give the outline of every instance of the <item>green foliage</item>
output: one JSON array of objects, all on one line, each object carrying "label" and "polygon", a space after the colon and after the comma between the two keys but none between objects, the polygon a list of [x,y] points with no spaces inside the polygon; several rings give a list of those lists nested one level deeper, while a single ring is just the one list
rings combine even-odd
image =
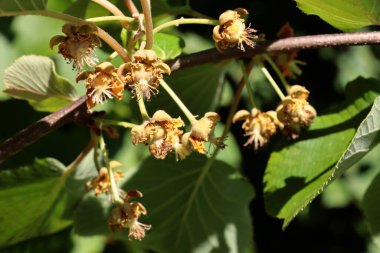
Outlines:
[{"label": "green foliage", "polygon": [[154,33],[154,38],[155,42],[153,46],[153,49],[161,60],[166,60],[173,59],[181,54],[184,47],[184,41],[180,37],[173,35],[162,33],[156,33],[155,35]]},{"label": "green foliage", "polygon": [[16,98],[26,100],[33,106],[35,110],[51,112],[55,111],[68,104],[77,98],[76,90],[66,79],[58,75],[57,75],[53,61],[46,57],[38,56],[23,56],[17,60],[14,64],[7,68],[4,74],[4,92]]},{"label": "green foliage", "polygon": [[47,0],[21,0],[23,1],[15,0],[0,0],[0,16],[8,16],[13,12],[34,11],[43,10],[45,9],[47,4]]},{"label": "green foliage", "polygon": [[0,243],[1,247],[14,244],[28,239],[58,231],[70,225],[71,221],[65,216],[68,202],[68,196],[63,190],[66,177],[65,172],[65,166],[55,159],[49,158],[44,159],[37,159],[31,166],[25,166],[15,170],[6,170],[0,172],[0,226],[7,229],[0,229]]},{"label": "green foliage", "polygon": [[374,239],[377,244],[380,245],[380,221],[379,217],[380,209],[380,198],[379,200],[380,192],[380,174],[378,174],[374,179],[371,184],[368,188],[364,196],[364,198],[362,202],[362,207],[364,211],[367,221],[367,223]]},{"label": "green foliage", "polygon": [[[122,188],[126,190],[131,189],[140,189],[144,194],[143,203],[149,211],[148,216],[142,219],[144,223],[153,224],[153,228],[139,245],[144,248],[153,249],[160,252],[241,252],[250,247],[252,235],[251,220],[248,211],[248,204],[254,195],[251,188],[241,177],[238,172],[223,162],[210,160],[197,156],[193,156],[183,161],[177,162],[172,159],[162,161],[151,158],[144,160],[136,173],[126,183]],[[105,205],[103,200],[90,197],[85,199],[78,207],[74,220],[74,226],[77,233],[87,235],[102,233],[109,234],[106,222],[108,205]]]},{"label": "green foliage", "polygon": [[[358,153],[353,146],[364,140],[370,147],[370,142],[367,143],[364,138],[355,139],[347,152],[346,150],[355,134],[355,129],[364,118],[366,112],[373,102],[375,98],[380,92],[380,84],[378,80],[358,78],[347,86],[347,99],[342,105],[336,108],[328,114],[317,117],[307,134],[300,140],[292,144],[288,142],[279,146],[271,155],[269,160],[264,179],[265,185],[265,198],[267,210],[270,214],[279,218],[284,219],[284,227],[286,227],[293,218],[316,197],[333,178],[334,172],[347,169],[350,165],[349,154],[353,152],[353,158],[357,161],[359,158]],[[339,159],[345,151],[346,155]],[[339,165],[335,165],[340,160]]]},{"label": "green foliage", "polygon": [[380,25],[380,2],[377,0],[321,0],[316,1],[312,0],[295,0],[299,8],[307,14],[318,15],[322,19],[338,29],[345,31],[353,31],[369,25]]}]

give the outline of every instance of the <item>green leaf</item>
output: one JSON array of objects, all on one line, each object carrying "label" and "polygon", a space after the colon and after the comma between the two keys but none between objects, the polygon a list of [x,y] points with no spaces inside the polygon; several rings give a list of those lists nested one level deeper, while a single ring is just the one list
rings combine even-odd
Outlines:
[{"label": "green leaf", "polygon": [[[166,81],[176,93],[182,101],[190,110],[193,114],[202,117],[206,112],[215,110],[219,102],[223,87],[224,73],[226,65],[224,64],[205,64],[199,66],[174,72],[169,76],[165,78]],[[174,117],[180,114],[178,107],[166,92],[160,87],[160,92],[149,102],[146,103],[149,110],[153,112],[160,109],[164,110]]]},{"label": "green leaf", "polygon": [[377,245],[380,246],[380,221],[379,217],[380,211],[380,172],[374,179],[371,184],[368,188],[365,194],[362,202],[362,206],[366,219],[370,231]]},{"label": "green leaf", "polygon": [[173,59],[181,54],[183,49],[185,47],[184,40],[177,36],[169,34],[161,33],[156,33],[154,36],[154,42],[153,49],[161,60],[164,60]]},{"label": "green leaf", "polygon": [[[1,54],[0,69],[0,89],[3,90],[3,70],[13,62],[17,57],[18,53],[16,49],[11,44],[1,33],[0,36],[0,50]],[[9,99],[10,97],[1,92],[0,95],[0,101]]]},{"label": "green leaf", "polygon": [[62,190],[65,182],[64,165],[55,159],[49,158],[44,159],[37,159],[32,165],[13,170],[0,171],[0,227],[4,229],[0,229],[0,248],[20,242],[31,238],[56,232],[70,225],[71,221],[65,217],[65,208],[68,197]]},{"label": "green leaf", "polygon": [[376,0],[317,0],[319,1],[311,0],[296,0],[298,8],[299,8],[307,14],[316,15],[331,25],[343,31],[352,31],[370,25],[380,25],[380,1]]},{"label": "green leaf", "polygon": [[[147,236],[138,244],[142,247],[151,249],[158,252],[197,252],[201,253],[214,252],[242,252],[252,244],[252,228],[248,205],[253,196],[253,191],[249,184],[242,179],[238,172],[223,162],[208,160],[200,156],[192,156],[183,161],[177,163],[174,159],[160,160],[150,158],[144,161],[136,173],[126,184],[122,189],[139,189],[145,196],[140,200],[146,207],[149,215],[141,219],[142,223],[152,224],[153,228],[147,232]],[[106,224],[107,215],[104,210],[104,201],[91,197],[81,203],[76,212],[74,227],[77,233],[85,235],[95,234],[100,232],[109,233]],[[128,238],[124,233],[123,238]]]},{"label": "green leaf", "polygon": [[13,97],[20,99],[27,100],[32,105],[35,110],[51,112],[55,111],[75,100],[77,96],[75,88],[65,79],[57,74],[55,70],[55,66],[52,60],[47,57],[30,55],[20,57],[16,62],[6,69],[4,75],[4,92]]},{"label": "green leaf", "polygon": [[[284,228],[305,207],[322,191],[324,187],[334,179],[333,175],[336,170],[336,164],[342,155],[346,150],[355,134],[355,130],[364,118],[373,101],[380,92],[380,82],[375,79],[367,79],[359,78],[347,85],[347,99],[342,105],[336,108],[328,114],[317,117],[306,135],[296,142],[292,144],[288,142],[286,145],[281,145],[272,153],[267,166],[264,178],[265,186],[265,199],[267,211],[272,215],[284,220]],[[345,169],[343,162],[347,163],[342,160],[338,169]]]},{"label": "green leaf", "polygon": [[9,16],[11,12],[15,12],[34,11],[43,10],[45,9],[47,4],[47,0],[0,0],[0,16]]}]

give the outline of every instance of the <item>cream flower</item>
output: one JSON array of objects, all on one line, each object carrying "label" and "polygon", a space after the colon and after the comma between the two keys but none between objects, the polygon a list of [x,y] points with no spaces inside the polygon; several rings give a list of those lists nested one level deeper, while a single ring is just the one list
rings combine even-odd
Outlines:
[{"label": "cream flower", "polygon": [[214,38],[216,48],[220,51],[222,51],[228,48],[232,48],[237,47],[243,51],[245,51],[243,43],[253,48],[254,44],[252,39],[257,39],[257,36],[252,34],[257,31],[248,27],[246,29],[245,21],[241,18],[241,14],[242,15],[248,14],[247,10],[240,8],[233,10],[228,10],[221,14],[219,18],[219,25],[215,26],[213,30],[213,40]]},{"label": "cream flower", "polygon": [[91,67],[95,66],[98,62],[98,58],[92,54],[97,46],[101,46],[101,42],[95,33],[98,28],[90,23],[81,25],[69,24],[63,24],[62,31],[66,36],[58,35],[54,36],[50,41],[50,46],[52,49],[55,45],[59,45],[58,48],[60,54],[68,61],[73,63],[73,68],[77,70],[81,70],[85,64]]},{"label": "cream flower", "polygon": [[159,60],[153,50],[138,50],[133,56],[135,62],[129,62],[124,64],[120,66],[119,71],[123,77],[127,85],[131,90],[134,97],[137,97],[137,99],[141,99],[150,100],[152,94],[154,95],[158,93],[158,86],[160,81],[163,77],[163,74],[170,74],[170,69],[168,65]]},{"label": "cream flower", "polygon": [[123,98],[124,85],[117,73],[117,69],[109,62],[104,62],[95,67],[95,71],[85,71],[80,73],[77,77],[77,81],[80,80],[86,79],[86,85],[87,105],[90,110],[93,107],[97,104],[102,104],[105,100],[114,98],[114,97],[120,100]]}]

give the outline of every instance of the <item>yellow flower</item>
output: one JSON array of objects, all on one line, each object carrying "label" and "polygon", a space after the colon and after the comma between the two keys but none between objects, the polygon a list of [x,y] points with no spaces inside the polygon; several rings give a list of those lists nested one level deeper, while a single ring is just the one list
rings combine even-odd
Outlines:
[{"label": "yellow flower", "polygon": [[68,61],[73,63],[73,68],[77,70],[81,70],[86,63],[90,68],[96,65],[98,61],[97,57],[93,55],[93,52],[97,46],[101,46],[101,42],[95,33],[97,29],[95,25],[89,23],[81,25],[69,24],[63,24],[62,31],[66,36],[58,35],[54,36],[50,41],[50,48],[52,48],[56,45],[59,45],[58,48],[60,54]]},{"label": "yellow flower", "polygon": [[80,73],[77,77],[77,81],[80,80],[86,79],[86,85],[87,93],[86,91],[87,99],[87,105],[90,110],[93,107],[97,104],[101,104],[107,99],[117,98],[120,101],[123,97],[124,85],[122,81],[117,74],[117,70],[110,62],[104,62],[95,67],[95,71],[85,71]]},{"label": "yellow flower", "polygon": [[295,85],[290,87],[289,91],[289,95],[283,100],[276,110],[278,119],[284,124],[283,132],[287,135],[294,139],[298,138],[300,133],[303,128],[310,126],[317,113],[313,106],[310,105],[307,100],[309,95],[309,91],[304,87],[299,85]]},{"label": "yellow flower", "polygon": [[220,51],[231,48],[237,47],[243,51],[245,50],[243,43],[253,48],[254,44],[252,39],[257,39],[258,37],[252,34],[257,31],[251,28],[246,27],[244,19],[241,18],[241,15],[245,15],[249,13],[245,9],[239,8],[234,10],[228,10],[221,14],[219,18],[219,25],[214,27],[213,32],[213,40],[214,38],[216,48]]},{"label": "yellow flower", "polygon": [[182,130],[178,129],[184,126],[184,123],[179,116],[177,119],[173,118],[164,111],[160,110],[154,113],[152,118],[144,122],[140,125],[133,127],[131,131],[131,135],[132,143],[135,145],[139,143],[142,143],[149,146],[151,154],[160,159],[164,159],[168,153],[174,150],[177,143],[179,139],[182,134]]},{"label": "yellow flower", "polygon": [[137,99],[141,99],[150,100],[152,94],[154,95],[158,93],[158,86],[160,81],[163,77],[163,74],[170,74],[170,69],[168,65],[159,60],[153,50],[138,50],[133,56],[135,62],[129,62],[124,64],[120,66],[119,71],[122,75],[126,84],[130,88],[132,93],[134,97],[137,97]]},{"label": "yellow flower", "polygon": [[253,145],[253,148],[256,150],[263,146],[267,144],[271,136],[273,136],[276,132],[277,127],[281,127],[281,123],[277,119],[276,112],[272,111],[266,112],[262,112],[254,107],[249,113],[247,110],[240,110],[234,115],[233,122],[244,120],[242,127],[245,133],[245,136],[249,137],[248,141],[243,146]]}]

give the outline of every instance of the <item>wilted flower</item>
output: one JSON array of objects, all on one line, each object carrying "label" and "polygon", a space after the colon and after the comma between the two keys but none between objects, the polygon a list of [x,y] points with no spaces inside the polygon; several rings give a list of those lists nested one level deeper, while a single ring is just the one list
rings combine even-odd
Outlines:
[{"label": "wilted flower", "polygon": [[206,153],[206,149],[204,143],[209,142],[223,149],[225,146],[223,142],[220,138],[216,138],[214,134],[214,129],[216,125],[220,118],[218,114],[214,112],[207,112],[202,118],[193,123],[190,134],[188,139],[192,145],[195,150],[200,153]]},{"label": "wilted flower", "polygon": [[101,104],[107,99],[111,99],[114,97],[120,100],[123,98],[124,85],[122,81],[117,74],[117,70],[110,62],[104,62],[95,67],[95,71],[85,71],[79,74],[76,81],[86,79],[86,85],[87,93],[86,91],[87,99],[87,105],[90,110],[93,107],[97,104]]},{"label": "wilted flower", "polygon": [[125,81],[127,86],[131,89],[132,93],[137,99],[141,99],[150,100],[152,94],[158,94],[158,86],[160,81],[163,77],[163,74],[170,74],[170,70],[169,66],[157,58],[157,56],[153,50],[139,50],[133,55],[134,61],[126,63],[120,66],[119,71],[123,77]]},{"label": "wilted flower", "polygon": [[213,30],[213,40],[214,38],[216,48],[220,51],[230,48],[238,47],[240,49],[245,51],[243,43],[253,48],[254,44],[252,40],[257,38],[257,36],[253,34],[257,31],[248,27],[246,29],[245,21],[241,18],[241,14],[242,15],[248,14],[247,10],[240,8],[233,10],[228,10],[221,14],[219,18],[219,25],[215,26]]},{"label": "wilted flower", "polygon": [[302,128],[310,126],[313,120],[317,115],[316,111],[313,106],[308,103],[307,99],[309,95],[309,91],[304,87],[299,85],[295,85],[290,87],[289,91],[289,95],[283,100],[276,110],[278,119],[284,124],[284,133],[288,135],[293,139],[298,138]]},{"label": "wilted flower", "polygon": [[68,61],[73,63],[73,68],[77,70],[81,70],[86,63],[90,68],[96,65],[98,61],[97,57],[93,55],[93,51],[97,46],[101,46],[101,42],[95,33],[97,29],[96,26],[90,23],[79,25],[66,23],[62,28],[62,32],[66,35],[65,36],[59,35],[54,36],[50,41],[50,46],[52,49],[55,45],[59,45],[58,48],[60,54]]},{"label": "wilted flower", "polygon": [[[99,174],[85,184],[86,190],[89,191],[92,187],[95,194],[97,196],[103,193],[108,193],[110,190],[111,184],[107,168],[104,167],[99,170]],[[112,173],[115,179],[115,181],[120,181],[123,177],[123,171],[119,170]],[[116,161],[111,161],[110,164],[111,169],[121,166],[121,163],[120,163]]]},{"label": "wilted flower", "polygon": [[179,142],[179,139],[182,134],[182,130],[178,129],[184,126],[184,123],[179,116],[177,119],[173,118],[164,111],[160,110],[155,113],[151,119],[144,122],[140,125],[133,127],[131,131],[131,136],[132,142],[135,146],[138,143],[142,143],[149,146],[150,152],[157,158],[164,159],[168,153],[174,150],[175,145]]},{"label": "wilted flower", "polygon": [[129,233],[128,237],[131,239],[140,240],[145,237],[145,232],[151,228],[151,225],[144,224],[139,222],[138,220],[141,216],[147,214],[146,208],[139,202],[135,201],[129,203],[129,199],[133,197],[143,197],[142,193],[138,191],[129,191],[126,195],[124,199],[124,203],[120,206],[112,210],[110,215],[108,219],[108,223],[110,230],[114,232],[119,231],[123,231],[129,228]]},{"label": "wilted flower", "polygon": [[248,141],[243,146],[252,145],[255,150],[256,150],[263,146],[267,144],[271,136],[273,136],[276,132],[277,127],[282,127],[281,123],[277,119],[276,112],[272,111],[266,112],[262,112],[254,107],[249,113],[247,110],[241,110],[237,112],[234,116],[233,120],[234,124],[236,121],[245,120],[242,126],[245,133],[245,136],[249,137]]}]

